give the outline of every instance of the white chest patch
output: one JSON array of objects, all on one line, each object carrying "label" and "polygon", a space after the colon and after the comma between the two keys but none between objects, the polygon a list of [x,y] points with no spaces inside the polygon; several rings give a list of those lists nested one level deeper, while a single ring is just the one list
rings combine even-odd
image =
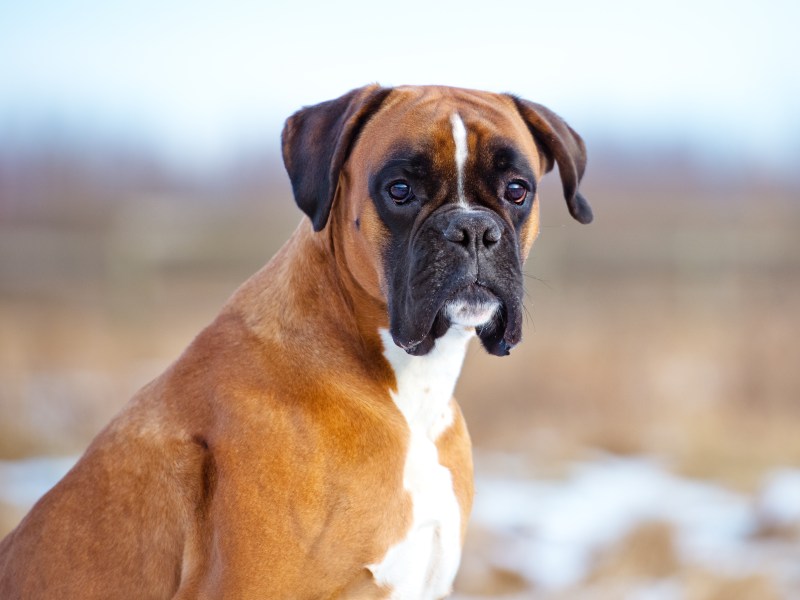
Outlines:
[{"label": "white chest patch", "polygon": [[452,326],[446,334],[437,340],[433,349],[426,356],[411,356],[395,345],[388,331],[381,330],[385,355],[396,375],[397,391],[392,393],[392,398],[407,421],[410,432],[409,443],[404,470],[404,486],[413,500],[412,523],[404,538],[389,549],[381,562],[368,566],[378,584],[392,590],[390,598],[394,600],[433,600],[449,593],[459,565],[461,553],[461,523],[460,508],[454,492],[451,472],[440,463],[435,441],[453,422],[454,417],[450,404],[457,377],[460,372],[468,343],[475,331],[471,328]]}]

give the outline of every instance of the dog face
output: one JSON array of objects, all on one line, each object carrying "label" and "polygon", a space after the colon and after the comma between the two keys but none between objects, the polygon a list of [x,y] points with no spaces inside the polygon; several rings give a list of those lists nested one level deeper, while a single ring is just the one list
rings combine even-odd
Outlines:
[{"label": "dog face", "polygon": [[318,232],[330,221],[335,223],[334,243],[339,245],[350,273],[363,289],[387,303],[390,332],[396,344],[414,355],[426,354],[452,324],[473,326],[487,351],[502,356],[520,341],[522,324],[522,264],[539,230],[537,185],[542,175],[558,163],[567,202],[574,217],[583,223],[591,221],[591,210],[576,190],[586,161],[583,142],[561,119],[543,107],[513,97],[453,88],[431,87],[386,89],[373,86],[356,90],[339,99],[304,109],[288,120],[283,137],[284,158],[299,206],[308,214]]}]

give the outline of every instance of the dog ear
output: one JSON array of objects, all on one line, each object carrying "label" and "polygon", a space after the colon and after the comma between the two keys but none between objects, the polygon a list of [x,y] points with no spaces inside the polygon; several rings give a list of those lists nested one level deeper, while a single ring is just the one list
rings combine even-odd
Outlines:
[{"label": "dog ear", "polygon": [[593,218],[591,207],[577,189],[584,174],[586,163],[586,151],[584,142],[578,134],[557,115],[542,105],[510,95],[538,145],[544,152],[547,162],[545,172],[552,170],[554,162],[558,164],[564,194],[571,216],[581,223],[586,224],[591,222]]},{"label": "dog ear", "polygon": [[296,203],[310,218],[316,231],[321,231],[326,225],[336,192],[340,171],[352,148],[361,129],[368,119],[374,113],[391,90],[374,84],[353,90],[339,98],[301,109],[286,120],[281,138],[284,163],[291,182]]}]

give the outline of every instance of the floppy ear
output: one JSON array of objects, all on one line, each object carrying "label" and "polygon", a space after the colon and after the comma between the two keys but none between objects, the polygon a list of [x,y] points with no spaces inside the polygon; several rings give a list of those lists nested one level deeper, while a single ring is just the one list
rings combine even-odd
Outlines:
[{"label": "floppy ear", "polygon": [[547,162],[545,173],[553,168],[554,159],[558,166],[565,198],[571,215],[579,222],[585,224],[590,223],[593,218],[592,209],[577,189],[583,176],[586,164],[586,151],[584,143],[580,136],[557,115],[542,105],[527,101],[512,95],[511,96],[519,112],[539,146],[545,151]]},{"label": "floppy ear", "polygon": [[310,218],[316,231],[321,231],[326,225],[336,191],[340,171],[350,152],[361,129],[368,119],[374,113],[391,90],[375,84],[352,90],[339,98],[301,109],[286,121],[282,134],[282,152],[285,166],[291,182],[296,203]]}]

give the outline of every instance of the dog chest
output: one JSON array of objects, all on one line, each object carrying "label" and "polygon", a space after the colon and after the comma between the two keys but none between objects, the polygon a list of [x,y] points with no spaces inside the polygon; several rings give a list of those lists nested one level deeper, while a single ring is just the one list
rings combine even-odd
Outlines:
[{"label": "dog chest", "polygon": [[426,356],[411,356],[395,346],[386,332],[382,332],[386,356],[395,372],[398,389],[392,393],[393,400],[405,418],[409,431],[403,475],[404,487],[412,500],[412,523],[402,538],[390,547],[380,562],[369,566],[377,583],[392,590],[390,598],[423,600],[443,597],[448,594],[460,562],[461,548],[461,513],[450,470],[441,464],[436,439],[453,424],[454,416],[450,401],[472,330],[454,327],[438,341],[434,349]]}]

